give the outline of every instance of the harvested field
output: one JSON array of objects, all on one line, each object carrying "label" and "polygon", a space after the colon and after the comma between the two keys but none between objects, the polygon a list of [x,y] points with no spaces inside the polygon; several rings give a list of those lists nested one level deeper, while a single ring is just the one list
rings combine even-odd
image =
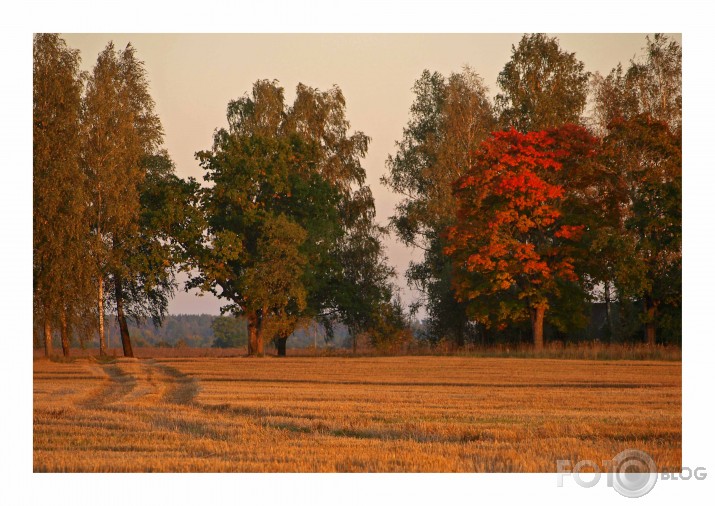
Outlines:
[{"label": "harvested field", "polygon": [[106,364],[87,357],[67,363],[38,360],[34,362],[34,471],[283,472],[555,472],[557,459],[602,461],[630,448],[648,451],[662,471],[681,469],[681,362],[469,358],[465,357],[304,358],[214,358],[118,359]]}]

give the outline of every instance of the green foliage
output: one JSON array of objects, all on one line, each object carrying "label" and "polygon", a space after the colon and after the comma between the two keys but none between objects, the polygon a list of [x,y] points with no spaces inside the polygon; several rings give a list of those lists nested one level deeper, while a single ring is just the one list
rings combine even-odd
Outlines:
[{"label": "green foliage", "polygon": [[[614,281],[621,298],[642,298],[655,309],[662,305],[679,307],[682,297],[682,155],[679,135],[673,133],[665,123],[654,121],[648,115],[636,117],[630,120],[613,122],[603,145],[602,161],[610,176],[606,188],[609,205],[619,208],[618,223],[612,226],[617,232],[621,249],[614,262]],[[655,313],[645,323],[658,319]],[[607,255],[611,252],[606,249],[603,253]]]},{"label": "green foliage", "polygon": [[521,132],[534,131],[557,127],[567,123],[579,123],[581,114],[586,104],[588,89],[589,73],[584,70],[584,64],[576,58],[575,54],[561,50],[557,39],[548,37],[543,34],[527,34],[522,37],[517,47],[512,46],[512,57],[500,73],[497,81],[502,91],[496,98],[497,107],[500,112],[500,122],[504,128],[514,128]]},{"label": "green foliage", "polygon": [[409,319],[399,297],[395,297],[392,301],[382,304],[378,307],[374,318],[374,322],[370,328],[369,333],[372,345],[379,351],[384,352],[397,352],[401,346],[412,340],[412,336]]},{"label": "green foliage", "polygon": [[404,197],[391,221],[400,239],[408,244],[413,243],[423,247],[435,235],[435,231],[453,222],[456,209],[451,189],[452,182],[462,175],[471,164],[473,152],[495,126],[492,109],[487,96],[487,89],[478,75],[467,66],[462,73],[452,73],[447,80],[437,72],[431,73],[425,70],[413,87],[415,98],[410,110],[410,119],[402,140],[397,143],[397,153],[388,157],[387,163],[388,173],[382,178],[382,182]]},{"label": "green foliage", "polygon": [[[173,164],[167,152],[162,150],[163,132],[160,120],[155,113],[143,62],[137,59],[135,49],[129,44],[125,49],[116,51],[111,41],[100,54],[88,83],[84,111],[85,141],[83,161],[90,188],[90,208],[92,212],[93,251],[98,279],[108,282],[113,288],[104,296],[115,304],[120,322],[125,325],[127,316],[138,322],[150,316],[157,326],[166,314],[169,300],[175,291],[174,272],[178,265],[188,260],[188,253],[183,246],[196,240],[203,226],[199,214],[195,210],[195,194],[199,186],[192,180],[185,182],[173,175]],[[129,334],[123,340],[125,353],[131,354]]]},{"label": "green foliage", "polygon": [[[121,278],[123,283],[124,307],[126,314],[138,323],[150,317],[155,325],[160,325],[167,312],[169,300],[173,297],[176,288],[175,271],[190,262],[188,247],[200,237],[203,224],[202,217],[195,203],[199,186],[192,178],[185,182],[174,174],[174,165],[165,150],[154,154],[145,156],[142,161],[142,168],[146,173],[140,188],[140,211],[137,233],[124,238],[121,246],[122,262]],[[115,296],[110,296],[110,300],[116,300]]]},{"label": "green foliage", "polygon": [[[682,50],[680,45],[660,33],[647,38],[644,53],[638,58],[632,60],[625,72],[620,64],[606,77],[596,75],[593,81],[595,129],[604,137],[599,194],[604,197],[592,207],[601,221],[600,229],[594,228],[590,238],[591,250],[599,253],[593,259],[601,259],[600,266],[593,270],[597,280],[614,289],[614,298],[624,304],[631,298],[643,299],[645,307],[641,320],[648,327],[658,326],[661,331],[659,339],[672,342],[680,339],[681,268],[682,140]],[[649,338],[653,339],[655,333],[652,329]]]},{"label": "green foliage", "polygon": [[[443,245],[440,235],[444,227],[454,224],[456,206],[452,193],[452,182],[463,174],[471,164],[473,152],[495,126],[493,111],[487,96],[487,90],[478,74],[467,67],[460,73],[452,73],[447,80],[437,72],[424,71],[413,87],[415,98],[410,110],[410,120],[404,131],[402,140],[397,143],[397,154],[389,156],[386,165],[389,173],[382,177],[382,183],[403,196],[390,220],[391,227],[403,243],[426,251],[422,262],[411,263],[406,274],[410,285],[420,291],[429,316],[428,325],[435,335],[449,336],[461,345],[473,332],[465,312],[466,307],[455,300],[451,287],[451,261],[442,253]],[[419,303],[412,307],[415,312]]]},{"label": "green foliage", "polygon": [[[368,233],[352,233],[346,239],[344,246],[339,253],[343,268],[338,280],[339,284],[335,294],[334,304],[338,311],[338,320],[346,324],[353,335],[368,330],[375,324],[379,308],[388,303],[394,291],[390,284],[390,280],[394,275],[394,270],[386,264],[383,255],[382,245],[378,237]],[[332,335],[332,328],[328,319],[328,331]]]},{"label": "green foliage", "polygon": [[255,310],[261,310],[265,325],[270,327],[269,335],[284,337],[292,333],[299,315],[306,307],[306,291],[301,279],[306,260],[299,250],[308,236],[304,229],[281,213],[278,217],[268,216],[261,228],[255,251],[255,261],[246,270],[240,281],[239,291],[244,295],[246,307]]},{"label": "green foliage", "polygon": [[[221,309],[238,314],[246,314],[288,302],[297,292],[294,275],[284,292],[271,294],[269,286],[264,284],[274,280],[259,279],[273,267],[295,273],[295,260],[299,258],[298,269],[305,263],[298,251],[305,238],[281,212],[285,205],[282,201],[292,197],[291,176],[302,173],[300,143],[293,144],[291,138],[280,134],[279,129],[283,106],[283,89],[265,81],[258,81],[254,87],[252,100],[246,97],[230,103],[228,109],[229,130],[220,130],[215,134],[213,151],[196,154],[207,173],[205,179],[213,183],[212,187],[203,191],[202,202],[209,233],[207,244],[200,250],[198,259],[199,275],[192,280],[192,285],[211,291],[229,303]],[[280,237],[283,243],[274,250],[269,242]],[[290,259],[280,259],[281,251],[289,253]]]},{"label": "green foliage", "polygon": [[216,131],[212,150],[196,153],[212,187],[202,190],[201,205],[209,234],[194,255],[199,272],[189,284],[212,292],[228,302],[221,310],[246,315],[268,333],[268,337],[289,335],[302,318],[315,318],[329,327],[335,318],[345,318],[348,324],[359,323],[361,302],[371,307],[385,297],[385,288],[369,285],[383,282],[391,271],[385,266],[379,236],[382,232],[374,223],[374,202],[369,188],[363,185],[366,176],[359,160],[365,155],[369,139],[361,131],[348,136],[344,97],[337,86],[325,93],[299,84],[293,107],[285,107],[283,90],[276,82],[264,81],[255,82],[251,95],[229,102],[227,114],[229,128]]}]

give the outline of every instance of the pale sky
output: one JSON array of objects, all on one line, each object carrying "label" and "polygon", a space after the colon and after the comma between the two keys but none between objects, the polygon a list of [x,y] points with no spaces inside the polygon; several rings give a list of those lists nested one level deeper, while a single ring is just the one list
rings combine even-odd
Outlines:
[{"label": "pale sky", "polygon": [[[226,125],[225,112],[228,101],[246,94],[257,79],[277,79],[285,89],[287,103],[292,104],[298,82],[324,90],[336,84],[343,90],[347,104],[347,116],[353,130],[361,130],[373,139],[363,165],[375,198],[378,222],[385,224],[399,198],[379,183],[388,155],[395,153],[395,141],[401,139],[413,98],[411,87],[425,68],[446,75],[468,65],[482,76],[492,95],[499,91],[496,84],[497,75],[511,56],[511,44],[517,44],[523,34],[334,34],[238,34],[234,35],[214,34],[62,34],[69,46],[81,50],[83,70],[91,70],[98,54],[111,39],[119,49],[131,41],[137,50],[138,57],[145,62],[152,94],[165,131],[165,145],[176,165],[177,176],[201,179],[203,172],[194,158],[194,152],[211,147],[213,130]],[[558,37],[562,49],[575,53],[589,71],[607,73],[621,61],[625,66],[645,45],[645,34],[550,34]],[[397,284],[402,287],[403,301],[410,303],[415,295],[407,289],[403,274],[410,260],[420,260],[421,254],[390,237],[385,244],[390,263],[398,269]],[[169,307],[170,313],[218,313],[221,302],[209,294],[197,298],[196,292],[186,293],[181,288]],[[680,34],[673,39],[681,42]]]}]

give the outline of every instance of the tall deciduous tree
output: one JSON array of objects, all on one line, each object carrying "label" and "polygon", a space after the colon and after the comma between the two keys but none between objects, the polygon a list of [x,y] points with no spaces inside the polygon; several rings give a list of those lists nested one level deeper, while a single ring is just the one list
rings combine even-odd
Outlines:
[{"label": "tall deciduous tree", "polygon": [[[602,195],[601,203],[596,202],[592,209],[600,211],[601,226],[588,238],[591,250],[599,253],[591,257],[591,272],[604,288],[604,299],[609,308],[612,299],[625,303],[632,297],[643,298],[646,306],[646,335],[649,342],[654,343],[657,318],[655,306],[679,312],[680,296],[672,293],[666,297],[646,295],[647,289],[633,289],[634,286],[654,285],[656,294],[663,282],[653,277],[647,282],[641,276],[650,270],[650,276],[656,276],[655,271],[647,268],[633,269],[634,262],[642,256],[635,251],[651,249],[655,243],[643,235],[628,233],[623,229],[627,221],[633,227],[637,201],[655,189],[653,181],[658,178],[663,164],[670,166],[670,176],[661,178],[660,192],[672,191],[675,198],[680,198],[680,177],[677,168],[682,131],[682,49],[677,42],[662,34],[655,34],[652,38],[648,35],[642,55],[632,60],[626,69],[620,64],[605,77],[596,74],[592,80],[594,128],[605,140],[601,166],[602,173],[596,195]],[[680,224],[680,210],[672,200],[663,211],[663,201],[658,205],[672,223]],[[658,240],[663,243],[659,248],[673,251],[679,240],[673,240],[673,231]],[[668,285],[678,293],[680,285],[680,272],[678,267],[674,276],[669,276]],[[613,334],[617,334],[617,328],[609,313],[609,323]],[[662,130],[665,125],[670,130],[670,139]],[[645,206],[640,211],[655,211]],[[657,277],[662,278],[662,269]]]},{"label": "tall deciduous tree", "polygon": [[497,107],[500,112],[500,122],[504,128],[513,128],[522,132],[533,131],[557,127],[567,123],[577,124],[585,107],[588,93],[589,73],[584,70],[584,64],[576,58],[575,54],[561,50],[557,38],[551,38],[542,34],[528,34],[523,36],[518,45],[512,47],[512,56],[498,76],[498,84],[502,91],[496,98]]},{"label": "tall deciduous tree", "polygon": [[121,332],[124,355],[133,356],[126,320],[127,278],[135,276],[129,264],[134,259],[136,242],[147,230],[141,230],[141,212],[140,197],[147,170],[143,164],[148,157],[157,153],[163,140],[163,131],[158,117],[154,112],[154,103],[150,95],[143,62],[137,60],[134,48],[129,44],[124,50],[116,51],[111,41],[100,54],[89,80],[85,99],[84,116],[85,145],[83,151],[84,167],[89,181],[92,218],[93,248],[92,253],[95,260],[100,343],[100,354],[106,353],[104,330],[105,298],[105,283],[111,283]]},{"label": "tall deciduous tree", "polygon": [[[649,344],[655,344],[659,308],[665,305],[679,307],[681,300],[682,252],[681,248],[682,226],[682,155],[679,135],[673,133],[666,123],[653,120],[646,114],[627,120],[617,120],[611,123],[608,136],[604,140],[600,158],[603,169],[608,175],[604,195],[607,205],[619,210],[612,216],[611,225],[617,235],[620,252],[613,261],[613,277],[622,298],[636,297],[644,301],[644,318],[646,339]],[[594,251],[600,255],[608,255],[612,250],[612,244]]]},{"label": "tall deciduous tree", "polygon": [[[379,304],[391,299],[389,280],[395,272],[387,265],[381,238],[387,231],[376,225],[373,194],[365,183],[366,174],[361,162],[367,152],[370,137],[359,131],[348,134],[350,127],[345,111],[345,99],[338,86],[326,91],[298,84],[294,105],[287,110],[285,131],[301,139],[310,155],[307,159],[313,164],[309,188],[302,181],[296,181],[294,195],[298,201],[311,204],[287,209],[309,234],[304,249],[308,260],[304,277],[308,298],[304,316],[315,319],[325,327],[328,336],[332,336],[332,322],[340,321],[347,325],[353,338],[373,324]],[[277,339],[279,353],[284,343],[283,339]]]},{"label": "tall deciduous tree", "polygon": [[176,289],[175,272],[190,263],[190,245],[200,239],[204,224],[198,205],[198,183],[190,178],[185,182],[174,174],[174,165],[166,151],[160,151],[155,154],[144,156],[140,165],[145,173],[139,192],[140,210],[136,235],[127,235],[114,253],[121,261],[121,265],[112,275],[114,290],[108,299],[116,304],[125,356],[132,356],[131,340],[126,320],[130,318],[138,323],[150,317],[157,327],[161,324],[168,311],[168,304]]},{"label": "tall deciduous tree", "polygon": [[451,260],[443,254],[444,243],[440,234],[446,226],[454,224],[457,206],[452,194],[452,183],[466,172],[473,162],[474,151],[496,126],[492,108],[482,79],[468,66],[459,73],[453,73],[446,79],[439,73],[425,70],[413,87],[415,98],[410,110],[410,119],[402,138],[397,144],[397,153],[386,161],[388,172],[382,179],[382,183],[403,196],[390,223],[402,242],[425,251],[422,262],[412,263],[407,272],[408,282],[423,294],[422,303],[427,307],[430,332],[440,337],[450,337],[460,346],[471,328],[464,305],[456,301],[451,286]]},{"label": "tall deciduous tree", "polygon": [[[227,302],[222,311],[246,316],[249,333],[249,354],[263,354],[262,323],[270,317],[265,290],[247,285],[247,278],[255,278],[260,270],[268,267],[271,239],[263,235],[263,229],[272,220],[277,218],[276,208],[293,195],[289,180],[291,173],[299,174],[300,158],[295,155],[289,138],[281,133],[280,129],[285,117],[282,89],[271,82],[259,81],[254,85],[252,97],[244,97],[229,103],[227,114],[229,129],[220,129],[215,133],[213,149],[196,154],[206,172],[205,179],[213,184],[202,193],[202,205],[207,225],[207,237],[204,245],[196,250],[198,273],[190,284],[210,291]],[[293,254],[298,245],[290,243],[290,231],[286,231],[288,238],[284,247]],[[290,298],[290,293],[280,293],[275,295],[285,301]]]},{"label": "tall deciduous tree", "polygon": [[[215,132],[213,149],[196,155],[206,172],[205,179],[214,185],[203,192],[202,205],[207,223],[208,237],[196,255],[199,273],[190,284],[211,291],[229,303],[222,310],[247,316],[251,353],[262,354],[264,340],[275,339],[279,352],[285,352],[285,340],[301,318],[315,318],[327,325],[346,312],[346,300],[364,300],[365,294],[357,293],[342,259],[353,248],[351,238],[360,234],[375,237],[374,205],[369,188],[364,186],[365,174],[360,162],[367,149],[368,138],[359,131],[349,136],[344,97],[337,87],[324,93],[299,84],[293,107],[285,107],[283,90],[276,82],[257,81],[250,95],[228,103],[228,128]],[[380,255],[361,258],[361,264],[373,269],[385,261]]]},{"label": "tall deciduous tree", "polygon": [[514,130],[495,133],[481,145],[474,164],[467,174],[455,182],[455,194],[459,203],[458,223],[446,231],[448,245],[444,251],[454,258],[455,272],[454,287],[459,298],[469,304],[472,316],[487,325],[531,318],[534,344],[537,349],[543,348],[543,328],[546,312],[561,292],[563,286],[577,281],[573,249],[583,230],[583,225],[570,222],[561,209],[567,193],[559,183],[557,174],[567,163],[592,156],[595,140],[581,128],[571,124],[559,129],[522,134]]},{"label": "tall deciduous tree", "polygon": [[72,328],[90,312],[86,297],[91,281],[87,251],[87,231],[88,227],[85,188],[85,177],[80,168],[80,121],[82,84],[83,76],[79,69],[80,59],[79,52],[68,47],[57,34],[36,34],[33,41],[33,294],[35,317],[42,321],[46,355],[52,355],[52,328],[59,328],[64,356],[68,355]]}]

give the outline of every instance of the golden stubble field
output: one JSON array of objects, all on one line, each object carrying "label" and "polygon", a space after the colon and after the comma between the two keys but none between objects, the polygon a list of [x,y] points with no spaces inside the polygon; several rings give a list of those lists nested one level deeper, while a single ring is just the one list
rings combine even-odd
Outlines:
[{"label": "golden stubble field", "polygon": [[443,357],[396,357],[392,358],[219,358],[121,359],[105,364],[87,358],[68,363],[34,360],[34,471],[107,472],[394,472],[555,472],[557,459],[604,461],[629,448],[648,452],[662,471],[681,469],[681,362],[601,361]]}]

